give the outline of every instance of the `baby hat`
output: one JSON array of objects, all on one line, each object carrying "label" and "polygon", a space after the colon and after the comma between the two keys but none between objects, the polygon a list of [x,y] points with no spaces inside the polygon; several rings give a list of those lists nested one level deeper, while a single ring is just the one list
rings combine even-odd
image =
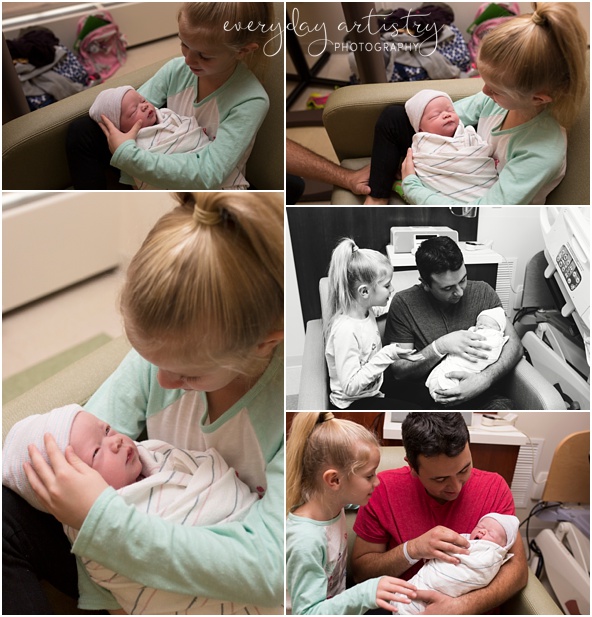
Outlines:
[{"label": "baby hat", "polygon": [[506,534],[506,544],[504,548],[508,549],[512,547],[517,537],[519,526],[519,519],[513,515],[507,515],[496,513],[490,513],[483,516],[479,521],[480,522],[485,518],[492,518],[502,525]]},{"label": "baby hat", "polygon": [[103,90],[96,98],[89,110],[89,114],[92,119],[98,123],[101,122],[101,115],[105,115],[115,126],[118,129],[120,129],[120,121],[122,100],[127,91],[135,89],[131,86],[128,85],[119,87]]},{"label": "baby hat", "polygon": [[54,437],[59,448],[63,453],[69,443],[71,430],[73,422],[78,413],[83,410],[79,405],[71,404],[51,411],[47,413],[32,415],[18,422],[12,427],[7,436],[3,447],[2,478],[2,484],[11,489],[22,497],[31,505],[40,511],[46,511],[30,485],[23,468],[23,462],[30,462],[27,446],[31,444],[35,445],[45,460],[49,462],[43,438],[45,433],[51,433]]},{"label": "baby hat", "polygon": [[495,320],[498,324],[502,333],[505,331],[506,317],[504,311],[502,307],[496,307],[496,308],[480,311],[479,316],[483,315],[491,318]]},{"label": "baby hat", "polygon": [[434,99],[440,97],[446,97],[452,104],[452,100],[449,95],[444,92],[430,89],[424,89],[419,92],[409,99],[405,104],[405,109],[410,122],[416,132],[420,131],[419,127],[422,116],[427,105]]}]

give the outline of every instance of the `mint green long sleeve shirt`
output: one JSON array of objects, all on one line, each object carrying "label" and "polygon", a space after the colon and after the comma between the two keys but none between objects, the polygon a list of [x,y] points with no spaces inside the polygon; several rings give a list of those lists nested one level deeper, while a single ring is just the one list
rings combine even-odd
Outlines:
[{"label": "mint green long sleeve shirt", "polygon": [[493,146],[493,156],[497,160],[499,179],[482,197],[470,202],[458,201],[424,186],[416,175],[407,176],[403,182],[403,190],[408,201],[415,205],[508,205],[544,204],[546,197],[559,183],[565,174],[567,141],[565,132],[547,109],[526,123],[510,129],[499,130],[507,112],[482,92],[455,102],[454,107],[464,125],[476,125],[478,135]]},{"label": "mint green long sleeve shirt", "polygon": [[120,145],[112,156],[111,164],[122,171],[122,181],[131,184],[137,177],[152,187],[170,190],[175,189],[187,189],[198,190],[219,188],[236,167],[243,173],[258,130],[266,115],[269,107],[269,99],[262,85],[243,63],[239,62],[232,76],[220,88],[196,104],[198,78],[194,75],[181,57],[172,60],[166,64],[138,90],[145,98],[158,107],[166,106],[182,116],[194,116],[210,140],[210,144],[196,153],[168,154],[149,152],[138,147],[134,140],[129,140]]},{"label": "mint green long sleeve shirt", "polygon": [[[73,546],[73,552],[82,559],[89,559],[147,586],[180,593],[275,608],[283,603],[284,513],[284,432],[283,345],[276,349],[267,369],[250,391],[213,423],[208,423],[207,400],[203,392],[162,389],[156,380],[157,369],[132,350],[116,371],[91,398],[86,408],[129,436],[136,437],[146,425],[149,438],[157,438],[187,449],[216,448],[229,465],[235,468],[242,480],[261,496],[242,521],[202,527],[187,527],[143,514],[128,504],[111,488],[105,490],[93,505]],[[79,565],[80,607],[88,609],[117,608],[111,594],[93,584]]]}]

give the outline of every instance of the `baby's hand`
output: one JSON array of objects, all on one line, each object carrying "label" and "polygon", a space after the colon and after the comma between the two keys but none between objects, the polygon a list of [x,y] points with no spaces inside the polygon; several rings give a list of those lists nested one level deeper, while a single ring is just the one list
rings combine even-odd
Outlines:
[{"label": "baby's hand", "polygon": [[391,612],[397,612],[396,604],[399,603],[409,604],[416,595],[416,587],[407,581],[389,576],[385,576],[380,578],[377,589],[376,598],[376,603],[379,608],[385,609]]}]

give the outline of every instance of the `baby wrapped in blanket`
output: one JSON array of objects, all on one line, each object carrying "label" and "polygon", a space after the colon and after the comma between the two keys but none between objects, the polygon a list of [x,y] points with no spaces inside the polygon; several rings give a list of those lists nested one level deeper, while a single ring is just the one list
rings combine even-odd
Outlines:
[{"label": "baby wrapped in blanket", "polygon": [[485,337],[482,342],[491,347],[491,351],[479,350],[487,353],[487,358],[479,359],[475,362],[470,361],[454,354],[449,354],[437,365],[432,369],[425,383],[429,390],[431,397],[436,399],[436,390],[446,390],[454,387],[459,383],[458,379],[450,378],[445,375],[454,371],[459,371],[475,373],[480,372],[499,359],[502,349],[508,338],[504,335],[506,320],[503,308],[498,307],[486,310],[479,313],[475,326],[470,327],[469,331],[477,332]]},{"label": "baby wrapped in blanket", "polygon": [[[46,432],[50,432],[63,452],[69,443],[80,458],[99,472],[127,503],[148,514],[183,525],[209,525],[240,520],[260,497],[238,478],[234,469],[228,466],[215,449],[209,449],[204,452],[185,451],[158,440],[135,442],[128,437],[118,433],[104,422],[76,405],[68,405],[45,414],[30,416],[14,425],[7,437],[3,451],[3,484],[17,492],[36,508],[44,510],[28,482],[22,468],[23,462],[29,460],[27,446],[33,442],[47,460],[43,437]],[[199,614],[230,613],[252,614],[261,611],[260,607],[234,604],[203,597],[196,597],[148,588],[93,561],[83,559],[83,564],[93,581],[111,592],[121,607],[129,614]],[[64,524],[64,530],[72,543],[76,539],[78,531]]]},{"label": "baby wrapped in blanket", "polygon": [[[125,133],[129,132],[137,121],[142,121],[142,126],[135,140],[138,147],[151,152],[169,154],[198,152],[207,146],[211,141],[204,128],[199,125],[194,116],[182,116],[167,108],[158,109],[141,96],[131,85],[101,91],[89,110],[90,117],[100,124],[102,115],[106,116],[119,130]],[[249,184],[237,167],[219,188],[236,190],[249,188]],[[150,189],[149,185],[135,178],[137,188],[141,190]]]},{"label": "baby wrapped in blanket", "polygon": [[[457,565],[448,563],[440,559],[428,560],[425,565],[408,581],[420,590],[434,590],[452,597],[456,597],[486,586],[493,580],[502,565],[514,555],[508,552],[516,540],[520,521],[515,516],[495,513],[489,513],[482,517],[470,534],[460,534],[470,542],[469,555],[455,554],[461,563]],[[418,614],[425,609],[426,603],[413,599],[410,604],[395,602],[399,614]]]},{"label": "baby wrapped in blanket", "polygon": [[451,98],[444,92],[426,89],[419,92],[406,102],[405,107],[410,122],[416,132],[412,141],[413,160],[415,173],[424,185],[462,202],[471,202],[482,196],[498,179],[495,161],[492,157],[492,147],[480,137],[472,126],[465,127],[454,110]]}]

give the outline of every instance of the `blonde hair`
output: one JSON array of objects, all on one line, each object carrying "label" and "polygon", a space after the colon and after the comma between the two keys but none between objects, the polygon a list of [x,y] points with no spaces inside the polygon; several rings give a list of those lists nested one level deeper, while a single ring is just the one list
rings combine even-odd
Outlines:
[{"label": "blonde hair", "polygon": [[387,257],[380,252],[370,249],[360,249],[351,238],[343,238],[333,251],[328,275],[329,281],[329,316],[325,329],[327,334],[332,322],[337,315],[346,314],[351,308],[356,300],[357,289],[360,284],[366,284],[372,287],[381,279],[392,274],[393,268]]},{"label": "blonde hair", "polygon": [[270,50],[270,43],[275,36],[278,25],[274,23],[275,17],[273,3],[269,2],[199,2],[195,3],[183,3],[178,12],[178,20],[185,19],[187,24],[193,28],[206,28],[212,30],[216,39],[224,42],[229,49],[237,53],[247,45],[255,42],[259,46],[254,52],[247,54],[243,60],[248,67],[261,79],[264,75],[268,57],[274,55],[274,50]]},{"label": "blonde hair", "polygon": [[159,219],[130,263],[121,299],[121,308],[128,336],[133,344],[139,339],[146,350],[158,351],[175,345],[175,359],[194,362],[197,356],[208,363],[233,367],[248,362],[254,373],[257,368],[250,352],[272,332],[283,328],[283,201],[280,194],[247,192],[209,192],[205,193],[176,193],[178,206]]},{"label": "blonde hair", "polygon": [[309,500],[321,491],[321,481],[323,473],[327,468],[332,467],[350,476],[367,463],[374,448],[380,447],[377,438],[363,426],[354,422],[335,418],[331,412],[299,412],[294,416],[286,448],[286,508],[288,513]]},{"label": "blonde hair", "polygon": [[587,89],[585,52],[587,48],[587,35],[578,17],[576,7],[570,3],[533,3],[534,13],[522,15],[507,21],[488,32],[483,39],[479,50],[478,67],[488,67],[506,88],[514,90],[520,95],[528,96],[541,91],[553,98],[548,107],[559,124],[567,128],[575,121]]}]

